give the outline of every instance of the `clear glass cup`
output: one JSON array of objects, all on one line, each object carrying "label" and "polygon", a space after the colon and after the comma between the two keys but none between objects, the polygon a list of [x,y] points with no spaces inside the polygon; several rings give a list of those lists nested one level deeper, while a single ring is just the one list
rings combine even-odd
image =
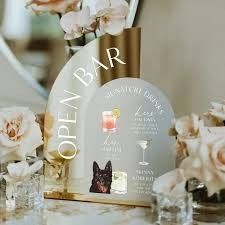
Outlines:
[{"label": "clear glass cup", "polygon": [[192,199],[192,194],[188,193],[186,193],[182,195],[166,195],[159,193],[153,193],[151,198],[155,200],[153,201],[152,202],[153,206],[152,208],[155,212],[157,215],[157,220],[155,224],[166,225],[170,224],[171,225],[191,225],[193,221]]}]

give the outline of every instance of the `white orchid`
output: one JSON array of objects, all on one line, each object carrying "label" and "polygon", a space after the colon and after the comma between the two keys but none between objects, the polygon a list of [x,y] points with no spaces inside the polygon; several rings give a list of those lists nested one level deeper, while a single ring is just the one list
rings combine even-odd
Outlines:
[{"label": "white orchid", "polygon": [[14,160],[25,160],[27,156],[31,156],[35,154],[36,148],[43,144],[42,138],[42,134],[40,128],[38,124],[35,120],[35,116],[28,108],[20,107],[14,107],[10,108],[5,108],[0,110],[0,163],[2,163]]},{"label": "white orchid", "polygon": [[65,32],[65,34],[64,39],[69,40],[75,39],[81,37],[83,34],[91,32],[95,30],[95,20],[94,18],[90,16],[90,8],[87,6],[80,11],[78,12],[69,12],[62,16],[61,20],[60,21],[61,26]]},{"label": "white orchid", "polygon": [[33,11],[38,13],[43,12],[47,12],[62,13],[62,14],[66,13],[67,10],[73,10],[77,9],[80,3],[80,0],[29,0],[26,5],[32,9]]},{"label": "white orchid", "polygon": [[38,171],[43,167],[43,162],[42,160],[38,160],[30,166],[29,165],[26,161],[24,161],[16,163],[11,163],[7,166],[8,174],[4,175],[3,176],[7,183],[13,184],[11,183],[23,182],[27,179],[29,179],[31,175],[35,174]]},{"label": "white orchid", "polygon": [[116,35],[121,33],[125,27],[126,25],[126,18],[128,15],[129,11],[129,7],[128,3],[124,0],[97,0],[96,6],[96,12],[97,12],[96,16],[99,20],[99,26],[101,30],[103,33],[107,33],[112,35]]},{"label": "white orchid", "polygon": [[[64,39],[69,41],[80,37],[90,32],[94,32],[96,37],[96,31],[97,29],[101,30],[101,33],[107,33],[113,35],[117,35],[121,33],[126,26],[126,19],[129,13],[129,4],[124,0],[96,0],[96,4],[92,8],[92,13],[96,14],[91,15],[89,6],[85,6],[80,11],[81,1],[79,0],[28,0],[27,5],[35,12],[50,12],[57,13],[61,16],[60,22],[61,26],[65,33]],[[61,17],[62,13],[64,15]]]},{"label": "white orchid", "polygon": [[169,172],[159,177],[154,181],[153,186],[153,191],[156,193],[175,196],[180,195],[184,195],[182,194],[186,193],[185,187],[187,180],[184,175],[184,171],[181,169],[176,169],[174,170]]}]

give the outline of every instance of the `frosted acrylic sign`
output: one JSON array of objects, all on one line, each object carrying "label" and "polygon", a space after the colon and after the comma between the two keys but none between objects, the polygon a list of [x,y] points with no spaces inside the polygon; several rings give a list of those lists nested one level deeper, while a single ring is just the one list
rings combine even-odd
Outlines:
[{"label": "frosted acrylic sign", "polygon": [[173,155],[170,149],[174,142],[168,135],[168,130],[174,117],[173,111],[167,99],[157,87],[141,79],[140,72],[140,31],[136,29],[129,29],[117,37],[106,35],[90,43],[80,51],[69,61],[60,74],[55,83],[51,92],[46,113],[45,128],[46,186],[46,197],[53,198],[123,204],[148,206],[151,193],[151,187],[155,178],[174,167]]}]

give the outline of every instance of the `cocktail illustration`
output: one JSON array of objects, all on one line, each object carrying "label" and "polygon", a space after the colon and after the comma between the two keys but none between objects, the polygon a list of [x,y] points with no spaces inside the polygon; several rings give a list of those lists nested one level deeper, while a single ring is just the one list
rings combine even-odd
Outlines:
[{"label": "cocktail illustration", "polygon": [[113,116],[113,115],[112,111],[106,111],[102,112],[102,126],[103,132],[109,132],[111,133],[116,132],[116,126],[117,118]]},{"label": "cocktail illustration", "polygon": [[140,147],[141,147],[142,151],[142,161],[138,163],[141,165],[145,166],[149,165],[149,163],[145,161],[145,152],[149,146],[152,140],[151,139],[149,140],[140,140],[137,142]]},{"label": "cocktail illustration", "polygon": [[102,112],[102,126],[103,132],[113,133],[116,132],[117,126],[117,120],[120,116],[120,110],[118,109],[114,109],[111,111],[106,111]]}]

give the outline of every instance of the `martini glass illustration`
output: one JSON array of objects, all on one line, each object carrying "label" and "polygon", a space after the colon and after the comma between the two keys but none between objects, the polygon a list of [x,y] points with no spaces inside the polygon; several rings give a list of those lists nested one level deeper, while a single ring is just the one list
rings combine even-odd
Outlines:
[{"label": "martini glass illustration", "polygon": [[152,140],[140,140],[136,143],[138,143],[142,150],[142,161],[138,163],[141,165],[145,166],[149,165],[149,163],[145,161],[145,152],[149,146],[151,141]]}]

